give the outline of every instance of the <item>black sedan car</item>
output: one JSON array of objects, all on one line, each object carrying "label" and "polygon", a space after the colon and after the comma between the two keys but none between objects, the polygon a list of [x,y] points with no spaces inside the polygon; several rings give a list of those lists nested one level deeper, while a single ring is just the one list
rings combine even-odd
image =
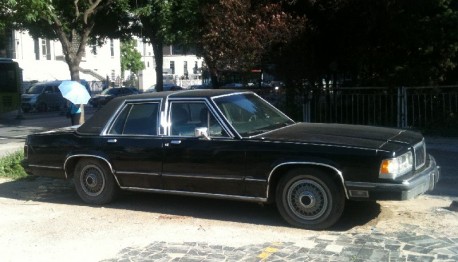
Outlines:
[{"label": "black sedan car", "polygon": [[130,95],[134,94],[138,94],[140,92],[136,89],[131,87],[122,87],[116,88],[112,87],[114,88],[109,88],[102,91],[100,94],[96,95],[89,100],[89,104],[96,108],[104,105],[114,98],[120,96]]},{"label": "black sedan car", "polygon": [[71,127],[28,136],[25,145],[25,157],[23,165],[28,174],[73,179],[78,194],[86,203],[100,205],[110,203],[121,190],[140,191],[252,201],[262,203],[275,203],[282,217],[291,225],[311,229],[324,229],[334,224],[342,214],[347,200],[406,200],[433,189],[439,178],[439,169],[433,157],[426,153],[425,140],[421,134],[412,131],[375,127],[332,124],[296,123],[257,95],[248,91],[214,90],[189,90],[185,91],[151,93],[115,98],[79,127]]}]

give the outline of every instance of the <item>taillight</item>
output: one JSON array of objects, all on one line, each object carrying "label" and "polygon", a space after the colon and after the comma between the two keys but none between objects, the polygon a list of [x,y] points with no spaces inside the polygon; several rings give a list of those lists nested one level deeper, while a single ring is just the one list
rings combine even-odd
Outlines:
[{"label": "taillight", "polygon": [[24,159],[27,159],[28,157],[28,146],[26,145],[24,145]]}]

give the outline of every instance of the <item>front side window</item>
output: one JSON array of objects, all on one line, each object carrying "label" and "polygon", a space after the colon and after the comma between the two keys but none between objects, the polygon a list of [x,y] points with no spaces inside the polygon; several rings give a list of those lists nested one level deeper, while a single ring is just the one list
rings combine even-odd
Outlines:
[{"label": "front side window", "polygon": [[239,94],[215,98],[214,100],[218,107],[226,118],[242,137],[248,137],[271,131],[279,128],[293,124],[294,122],[274,107],[256,95],[246,93],[248,94]]},{"label": "front side window", "polygon": [[196,136],[196,129],[204,128],[210,137],[228,137],[228,134],[223,129],[220,124],[204,102],[172,102],[170,106],[170,125],[171,123],[170,132],[172,136],[182,136],[191,137]]},{"label": "front side window", "polygon": [[115,135],[115,134],[124,135],[158,135],[158,121],[159,103],[145,103],[143,104],[135,104],[127,105],[119,115],[113,124],[108,134]]}]

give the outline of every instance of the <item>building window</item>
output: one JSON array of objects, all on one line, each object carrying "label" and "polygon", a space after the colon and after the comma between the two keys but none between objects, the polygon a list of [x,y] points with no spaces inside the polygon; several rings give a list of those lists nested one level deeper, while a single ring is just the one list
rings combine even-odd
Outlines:
[{"label": "building window", "polygon": [[184,61],[184,75],[185,79],[189,79],[188,74],[188,65],[187,61]]},{"label": "building window", "polygon": [[170,68],[171,74],[175,74],[175,62],[174,61],[170,61]]},{"label": "building window", "polygon": [[111,80],[114,81],[116,79],[115,70],[111,70]]},{"label": "building window", "polygon": [[44,57],[46,57],[47,52],[46,43],[46,39],[41,39],[41,55]]},{"label": "building window", "polygon": [[35,55],[35,59],[38,60],[40,59],[39,41],[39,39],[38,38],[34,38],[34,47]]},{"label": "building window", "polygon": [[44,58],[48,60],[51,60],[51,51],[50,40],[46,39],[38,39],[33,41],[35,41],[35,48],[36,56],[37,60],[40,60],[42,58]]},{"label": "building window", "polygon": [[112,39],[110,39],[110,47],[111,55],[113,58],[115,54],[114,53],[114,40]]},{"label": "building window", "polygon": [[198,74],[198,63],[196,60],[195,63],[193,70],[193,74]]}]

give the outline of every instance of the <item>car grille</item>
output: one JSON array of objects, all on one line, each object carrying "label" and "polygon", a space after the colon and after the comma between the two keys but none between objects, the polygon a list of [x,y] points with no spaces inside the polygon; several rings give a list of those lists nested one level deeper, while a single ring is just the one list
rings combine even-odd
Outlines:
[{"label": "car grille", "polygon": [[415,164],[415,169],[417,169],[417,170],[424,166],[426,161],[426,149],[424,141],[422,141],[414,146]]}]

